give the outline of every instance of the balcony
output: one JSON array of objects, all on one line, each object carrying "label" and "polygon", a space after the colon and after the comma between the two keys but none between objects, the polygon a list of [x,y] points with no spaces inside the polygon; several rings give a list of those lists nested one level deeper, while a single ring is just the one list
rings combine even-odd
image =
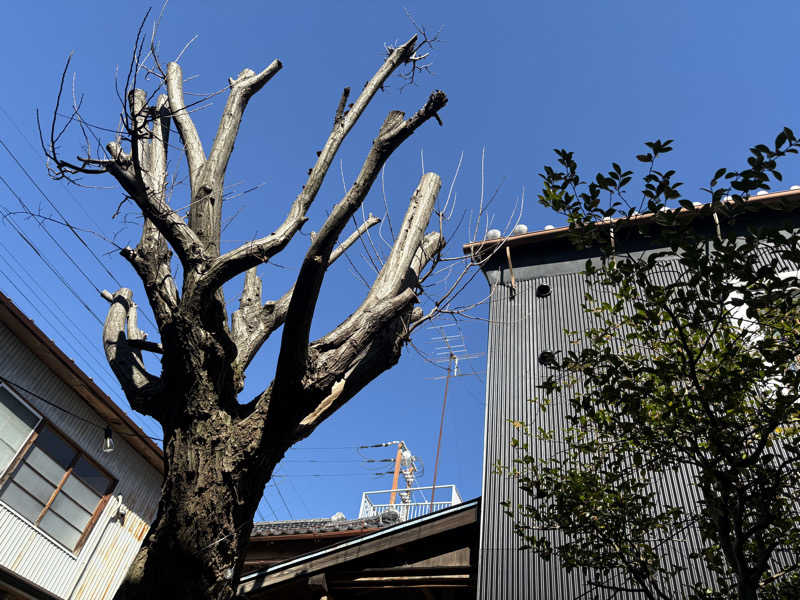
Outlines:
[{"label": "balcony", "polygon": [[[432,486],[371,491],[362,493],[362,499],[358,518],[366,518],[375,516],[388,511],[395,511],[400,517],[401,521],[405,521],[426,515],[462,503],[462,499],[454,485],[437,485],[434,497],[435,502],[431,503]],[[394,502],[390,501],[394,492]]]}]

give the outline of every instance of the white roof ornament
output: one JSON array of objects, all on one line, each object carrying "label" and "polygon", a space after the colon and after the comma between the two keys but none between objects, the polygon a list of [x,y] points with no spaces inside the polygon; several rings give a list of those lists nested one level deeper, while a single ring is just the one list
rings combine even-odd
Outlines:
[{"label": "white roof ornament", "polygon": [[488,240],[496,240],[500,238],[501,234],[500,230],[496,229],[492,229],[487,232],[485,239]]},{"label": "white roof ornament", "polygon": [[514,227],[512,231],[512,235],[520,235],[524,234],[528,232],[528,228],[526,224],[519,223]]}]

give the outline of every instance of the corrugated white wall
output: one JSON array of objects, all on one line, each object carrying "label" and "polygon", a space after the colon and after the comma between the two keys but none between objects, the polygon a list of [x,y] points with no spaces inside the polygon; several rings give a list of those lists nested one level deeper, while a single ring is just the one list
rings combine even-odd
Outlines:
[{"label": "corrugated white wall", "polygon": [[[86,599],[112,598],[155,516],[160,493],[161,475],[119,435],[114,435],[115,451],[107,454],[102,452],[103,428],[73,417],[72,413],[97,424],[104,425],[100,417],[77,395],[45,366],[4,326],[0,323],[0,374],[69,411],[65,412],[31,397],[20,394],[45,417],[69,437],[118,481],[110,499],[79,553],[75,555],[39,531],[31,524],[0,503],[0,564],[63,598]],[[123,518],[119,513],[119,495],[127,511]]]}]

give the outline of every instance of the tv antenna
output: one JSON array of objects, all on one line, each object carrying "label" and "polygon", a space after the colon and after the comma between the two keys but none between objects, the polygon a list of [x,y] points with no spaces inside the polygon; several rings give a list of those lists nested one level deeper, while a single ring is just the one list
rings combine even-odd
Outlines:
[{"label": "tv antenna", "polygon": [[[459,364],[464,361],[480,357],[480,353],[472,354],[468,352],[461,328],[457,323],[440,325],[428,328],[439,331],[439,335],[431,340],[440,344],[436,349],[434,363],[447,363],[446,374],[432,379],[444,379],[445,381],[440,426],[438,437],[429,512],[433,512],[439,461],[449,384],[451,378],[466,375],[472,375],[472,372],[466,373],[459,372]],[[455,330],[447,328],[456,328]]]}]

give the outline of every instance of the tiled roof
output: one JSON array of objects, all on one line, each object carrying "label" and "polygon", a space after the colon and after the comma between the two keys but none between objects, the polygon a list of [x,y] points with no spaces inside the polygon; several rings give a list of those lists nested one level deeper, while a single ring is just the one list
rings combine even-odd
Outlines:
[{"label": "tiled roof", "polygon": [[396,524],[401,520],[398,513],[394,511],[387,511],[376,516],[354,519],[336,519],[332,518],[320,519],[263,522],[255,523],[250,537],[257,537],[302,534],[318,534],[322,533],[369,529],[377,529]]}]

